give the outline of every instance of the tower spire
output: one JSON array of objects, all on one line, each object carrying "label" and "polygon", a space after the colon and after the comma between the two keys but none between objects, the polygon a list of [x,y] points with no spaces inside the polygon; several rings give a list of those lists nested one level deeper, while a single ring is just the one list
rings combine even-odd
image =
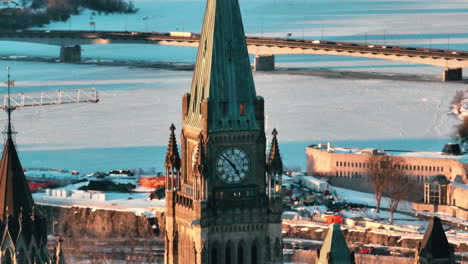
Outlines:
[{"label": "tower spire", "polygon": [[[245,38],[243,25],[238,0],[208,0],[204,20],[190,95],[186,106],[184,126],[189,126],[206,132],[250,130],[256,130],[260,128],[255,113],[256,93]],[[209,117],[204,115],[209,112]]]},{"label": "tower spire", "polygon": [[170,130],[171,131],[167,150],[165,162],[166,172],[166,191],[174,191],[174,189],[180,187],[180,175],[181,161],[177,145],[175,133],[175,125],[171,123]]},{"label": "tower spire", "polygon": [[277,138],[278,133],[275,127],[272,132],[272,136],[273,136],[271,144],[270,151],[268,159],[268,168],[269,172],[274,173],[281,173],[283,172],[283,168],[282,161],[279,149],[279,146]]},{"label": "tower spire", "polygon": [[165,165],[167,167],[172,167],[178,170],[180,170],[181,162],[180,156],[178,150],[176,138],[175,133],[175,128],[174,124],[171,124],[170,129],[171,132],[170,135],[167,152],[166,154]]},{"label": "tower spire", "polygon": [[26,215],[30,213],[34,203],[33,199],[25,178],[24,174],[12,137],[13,131],[11,121],[11,114],[14,109],[11,105],[10,98],[11,79],[10,76],[10,67],[7,67],[8,75],[8,79],[7,83],[8,87],[8,96],[7,105],[5,109],[8,115],[6,134],[6,139],[2,156],[0,162],[0,220],[4,221],[7,215],[18,216],[20,212]]}]

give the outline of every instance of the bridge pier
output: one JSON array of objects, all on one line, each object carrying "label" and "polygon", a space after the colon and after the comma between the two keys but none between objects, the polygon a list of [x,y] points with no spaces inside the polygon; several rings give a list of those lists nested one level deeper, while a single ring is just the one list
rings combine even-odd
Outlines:
[{"label": "bridge pier", "polygon": [[257,55],[255,56],[254,65],[254,71],[274,71],[275,69],[275,59],[273,54],[268,54],[270,55]]},{"label": "bridge pier", "polygon": [[63,62],[80,62],[81,60],[81,46],[77,45],[69,47],[64,47],[62,46],[60,50],[60,61]]},{"label": "bridge pier", "polygon": [[462,68],[452,68],[454,69],[449,68],[445,68],[444,70],[443,77],[443,81],[453,81],[462,80]]}]

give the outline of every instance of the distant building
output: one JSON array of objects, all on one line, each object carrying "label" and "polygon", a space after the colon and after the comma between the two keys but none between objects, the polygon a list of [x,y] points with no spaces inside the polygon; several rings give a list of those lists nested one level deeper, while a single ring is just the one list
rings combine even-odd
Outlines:
[{"label": "distant building", "polygon": [[413,199],[418,200],[423,200],[423,190],[424,182],[436,174],[440,174],[446,177],[451,181],[457,180],[458,182],[467,183],[467,178],[465,168],[464,157],[457,149],[457,145],[451,144],[444,147],[444,152],[425,152],[394,150],[369,149],[332,147],[331,144],[323,145],[320,144],[316,145],[311,145],[306,148],[307,164],[307,175],[319,175],[328,178],[332,185],[343,187],[366,192],[373,192],[372,186],[368,180],[366,173],[370,165],[368,161],[370,156],[377,155],[383,155],[393,157],[397,157],[403,160],[404,165],[399,167],[415,184],[415,190],[420,190],[420,192],[415,192]]},{"label": "distant building", "polygon": [[450,183],[444,175],[436,175],[428,178],[424,185],[424,204],[413,204],[413,208],[417,211],[439,212],[449,214],[455,217],[458,217],[464,219],[468,219],[468,198],[468,185],[455,182]]},{"label": "distant building", "polygon": [[450,183],[444,175],[439,174],[434,176],[429,177],[424,184],[424,203],[431,204],[440,204],[444,205],[447,204],[447,188]]}]

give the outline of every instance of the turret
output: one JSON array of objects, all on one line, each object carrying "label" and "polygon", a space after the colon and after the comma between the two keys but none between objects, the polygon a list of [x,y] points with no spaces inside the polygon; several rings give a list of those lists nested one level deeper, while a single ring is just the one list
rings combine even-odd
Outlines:
[{"label": "turret", "polygon": [[166,174],[166,191],[173,191],[180,188],[180,175],[181,161],[180,156],[178,150],[175,134],[175,127],[172,123],[169,130],[171,131],[167,150],[165,162]]},{"label": "turret", "polygon": [[267,177],[268,195],[270,199],[274,197],[280,197],[281,193],[283,166],[281,157],[279,149],[279,146],[277,138],[278,133],[276,129],[273,129],[272,134],[273,138],[272,139],[270,150],[266,167],[267,167]]}]

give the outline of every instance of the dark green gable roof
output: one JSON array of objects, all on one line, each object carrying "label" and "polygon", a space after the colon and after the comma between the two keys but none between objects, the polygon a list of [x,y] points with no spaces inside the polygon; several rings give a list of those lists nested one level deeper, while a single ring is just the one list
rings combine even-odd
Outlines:
[{"label": "dark green gable roof", "polygon": [[339,224],[335,223],[330,226],[327,235],[320,251],[319,264],[328,264],[332,263],[339,264],[350,264],[354,263],[351,254],[344,237]]},{"label": "dark green gable roof", "polygon": [[187,116],[184,124],[196,128],[202,128],[202,101],[209,101],[209,111],[208,128],[209,132],[224,131],[249,130],[260,129],[255,117],[255,108],[256,94],[245,39],[245,35],[238,0],[208,0],[205,14],[191,90]]},{"label": "dark green gable roof", "polygon": [[449,243],[445,234],[441,221],[438,217],[434,217],[430,221],[427,228],[420,246],[419,251],[420,263],[431,263],[436,260],[441,261],[436,263],[454,263],[454,252],[453,248]]},{"label": "dark green gable roof", "polygon": [[0,219],[2,222],[6,221],[7,216],[17,217],[21,214],[28,216],[31,214],[34,202],[25,177],[17,152],[13,141],[10,134],[6,140],[0,164]]}]

